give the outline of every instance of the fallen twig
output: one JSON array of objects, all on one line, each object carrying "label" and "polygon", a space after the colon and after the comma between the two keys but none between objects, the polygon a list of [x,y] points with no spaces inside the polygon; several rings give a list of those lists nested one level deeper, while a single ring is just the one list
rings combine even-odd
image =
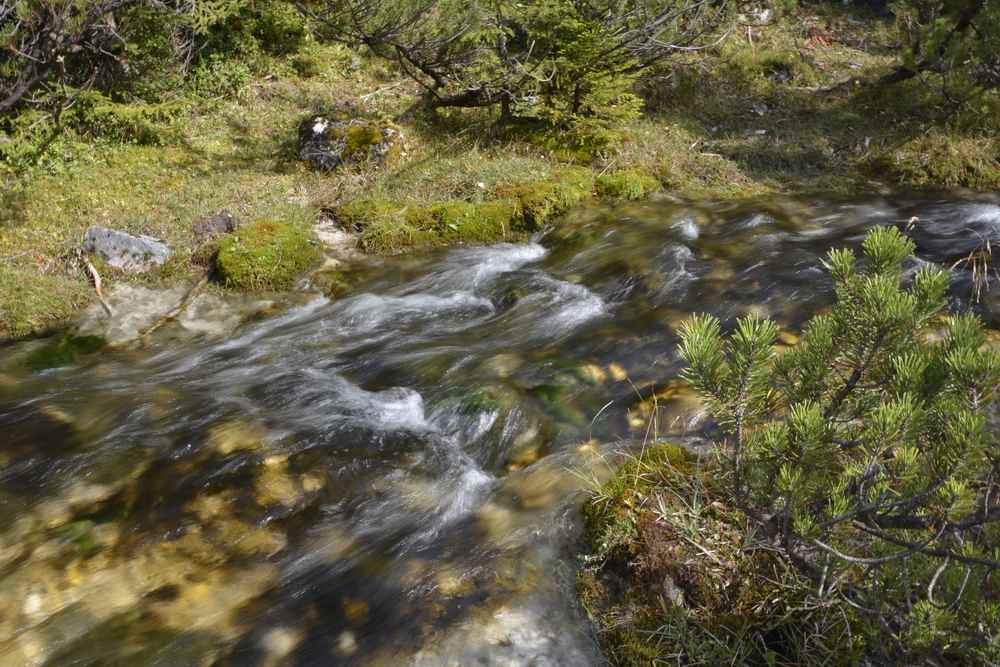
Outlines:
[{"label": "fallen twig", "polygon": [[197,283],[196,283],[183,295],[178,304],[148,328],[139,334],[140,339],[154,332],[165,324],[178,316],[201,290],[208,281],[208,273],[206,272]]},{"label": "fallen twig", "polygon": [[109,317],[113,317],[114,313],[103,294],[102,287],[102,280],[99,273],[96,268],[84,254],[80,253],[79,257],[88,271],[92,279],[98,299]]}]

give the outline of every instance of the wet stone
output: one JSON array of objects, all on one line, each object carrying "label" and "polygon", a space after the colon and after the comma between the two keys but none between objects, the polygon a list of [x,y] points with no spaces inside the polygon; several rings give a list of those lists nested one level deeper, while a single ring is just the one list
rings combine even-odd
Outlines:
[{"label": "wet stone", "polygon": [[233,420],[214,425],[208,432],[208,446],[222,456],[227,456],[238,451],[256,451],[262,448],[267,440],[267,432],[264,428],[254,424],[238,420]]}]

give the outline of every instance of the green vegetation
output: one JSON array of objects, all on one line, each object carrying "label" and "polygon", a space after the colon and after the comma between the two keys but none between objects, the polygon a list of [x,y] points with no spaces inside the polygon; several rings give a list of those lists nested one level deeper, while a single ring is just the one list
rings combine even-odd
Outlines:
[{"label": "green vegetation", "polygon": [[600,487],[585,508],[587,540],[591,548],[578,578],[579,597],[598,630],[604,652],[613,666],[644,667],[670,661],[676,664],[798,665],[807,664],[857,664],[860,652],[846,633],[854,612],[847,606],[812,600],[810,583],[756,539],[745,517],[728,502],[718,466],[713,459],[699,459],[679,445],[656,442],[630,458],[614,477]]},{"label": "green vegetation", "polygon": [[[831,311],[810,320],[798,345],[781,356],[775,356],[776,324],[753,317],[741,319],[732,335],[723,340],[716,319],[696,316],[682,330],[681,355],[691,364],[687,375],[727,435],[722,450],[731,500],[752,520],[775,531],[781,555],[829,595],[838,595],[864,611],[866,623],[856,630],[869,641],[868,650],[882,661],[914,663],[928,656],[991,662],[1000,657],[1000,610],[989,574],[1000,567],[1000,509],[996,497],[995,438],[987,432],[985,415],[1000,383],[1000,354],[987,346],[981,323],[972,315],[943,316],[949,273],[933,265],[916,272],[910,289],[902,289],[902,265],[915,246],[894,228],[875,228],[865,239],[862,265],[849,250],[832,250],[826,264],[836,284],[837,301]],[[970,577],[983,583],[973,590],[966,585]]]},{"label": "green vegetation", "polygon": [[[811,318],[796,346],[777,352],[778,325],[753,315],[740,319],[727,337],[712,316],[695,316],[681,328],[680,355],[690,364],[685,373],[721,429],[722,437],[704,473],[678,457],[643,468],[627,467],[597,495],[589,512],[592,544],[599,560],[586,589],[599,620],[623,602],[606,588],[604,570],[614,557],[640,570],[632,590],[666,568],[684,602],[662,612],[644,598],[636,612],[659,627],[639,649],[629,649],[636,637],[612,634],[612,653],[684,655],[687,663],[733,656],[759,664],[856,664],[862,657],[877,664],[989,664],[1000,658],[1000,606],[994,576],[1000,565],[1000,508],[995,436],[986,425],[1000,379],[1000,352],[988,345],[981,323],[971,314],[944,315],[949,274],[936,266],[923,267],[904,288],[903,264],[915,246],[894,228],[876,228],[865,238],[861,262],[849,249],[832,250],[825,264],[835,281],[837,301],[829,311]],[[677,550],[677,531],[702,554],[699,566],[739,572],[737,584],[713,584]],[[619,664],[642,664],[626,657]]]},{"label": "green vegetation", "polygon": [[459,0],[424,0],[357,2],[350,0],[312,0],[302,3],[308,16],[320,23],[333,39],[366,46],[378,55],[394,61],[424,89],[424,102],[430,107],[486,108],[500,106],[503,120],[528,120],[569,131],[563,138],[593,143],[596,137],[611,135],[620,123],[637,117],[642,103],[631,86],[643,70],[682,50],[694,48],[706,41],[731,14],[731,3],[721,0],[706,4],[682,0],[648,0],[639,8],[605,0],[584,3],[571,0],[540,0],[530,3],[499,0],[487,8]]},{"label": "green vegetation", "polygon": [[886,175],[899,183],[918,188],[963,187],[979,190],[991,190],[1000,182],[1000,145],[994,137],[971,137],[935,135],[913,139],[872,158],[871,172]]},{"label": "green vegetation", "polygon": [[295,278],[319,260],[320,253],[311,240],[308,230],[298,225],[267,220],[247,224],[220,242],[216,263],[219,271],[228,286],[244,289],[287,289],[291,287]]},{"label": "green vegetation", "polygon": [[552,171],[552,178],[497,186],[491,198],[474,201],[455,199],[419,204],[412,199],[401,201],[363,198],[352,200],[333,210],[335,217],[343,227],[360,233],[360,245],[369,252],[389,253],[412,247],[438,245],[459,242],[488,242],[509,239],[541,228],[591,196],[594,190],[594,179],[590,170],[563,166]]},{"label": "green vegetation", "polygon": [[76,362],[80,356],[93,353],[101,349],[105,344],[104,339],[94,336],[79,336],[65,335],[32,352],[26,359],[26,365],[32,370],[38,371],[68,365]]},{"label": "green vegetation", "polygon": [[599,196],[614,200],[641,200],[660,188],[660,183],[655,177],[640,169],[628,169],[599,175],[595,181],[596,191]]},{"label": "green vegetation", "polygon": [[[1000,157],[996,143],[998,99],[988,54],[959,30],[939,64],[893,83],[877,83],[902,65],[894,46],[904,40],[913,54],[928,54],[927,15],[956,27],[952,8],[931,7],[914,21],[902,5],[887,17],[821,3],[781,6],[780,18],[696,51],[653,49],[645,61],[639,19],[611,12],[608,24],[596,25],[597,8],[559,0],[521,5],[501,3],[498,16],[474,16],[432,68],[442,81],[412,66],[435,54],[434,46],[461,13],[454,2],[365,3],[392,23],[428,8],[413,27],[395,35],[416,60],[365,32],[372,15],[336,23],[341,0],[309,0],[305,16],[286,0],[186,2],[7,0],[1,13],[0,93],[7,107],[0,111],[0,268],[9,277],[0,288],[0,338],[17,337],[50,330],[94,297],[85,272],[70,257],[86,227],[97,224],[167,239],[175,253],[167,269],[142,276],[109,275],[105,282],[128,280],[155,285],[194,278],[211,259],[212,248],[199,246],[190,226],[200,218],[226,208],[244,219],[268,219],[307,226],[322,211],[336,210],[351,221],[350,207],[378,203],[385,209],[354,224],[362,250],[391,253],[408,247],[511,238],[552,224],[565,210],[595,194],[604,201],[633,199],[659,189],[681,197],[742,197],[781,193],[847,193],[898,186],[1000,188]],[[387,165],[351,163],[330,174],[315,174],[299,161],[294,143],[298,121],[317,113],[359,122],[344,129],[349,149],[366,150],[387,118],[407,137]],[[714,2],[679,30],[673,46],[710,44],[724,33],[698,30],[727,25],[730,7]],[[638,40],[622,46],[622,60],[601,62],[594,55],[613,26],[633,28]],[[957,66],[969,85],[946,99],[928,81]],[[981,33],[994,5],[983,3],[967,28]],[[50,49],[53,16],[69,41]],[[41,77],[34,88],[14,94],[34,73]],[[480,50],[482,35],[498,37]]]}]

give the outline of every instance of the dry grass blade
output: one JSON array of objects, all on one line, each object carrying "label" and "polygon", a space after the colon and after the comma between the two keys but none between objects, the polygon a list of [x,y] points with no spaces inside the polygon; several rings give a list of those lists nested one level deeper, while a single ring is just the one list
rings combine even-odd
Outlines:
[{"label": "dry grass blade", "polygon": [[978,247],[971,251],[968,256],[958,260],[951,266],[952,270],[963,267],[970,271],[973,285],[974,300],[977,304],[981,301],[982,293],[989,288],[992,271],[993,277],[1000,277],[996,270],[991,270],[992,264],[992,246],[989,239],[983,239]]}]

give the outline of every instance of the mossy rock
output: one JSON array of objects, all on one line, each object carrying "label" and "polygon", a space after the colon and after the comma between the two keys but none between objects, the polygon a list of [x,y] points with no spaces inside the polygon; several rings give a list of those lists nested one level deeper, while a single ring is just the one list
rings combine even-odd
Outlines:
[{"label": "mossy rock", "polygon": [[556,173],[553,179],[501,186],[496,189],[497,198],[510,200],[517,203],[519,224],[517,231],[533,231],[541,227],[591,196],[594,186],[593,176],[589,169],[575,168],[566,168]]},{"label": "mossy rock", "polygon": [[337,207],[334,211],[334,216],[340,226],[351,231],[360,232],[370,225],[380,221],[398,218],[403,211],[404,207],[397,203],[382,199],[364,198],[349,201]]},{"label": "mossy rock", "polygon": [[25,361],[26,365],[30,370],[39,371],[73,364],[81,357],[98,351],[105,346],[106,342],[103,338],[96,336],[81,336],[65,335],[47,344],[31,353]]},{"label": "mossy rock", "polygon": [[482,243],[495,242],[535,230],[591,196],[594,188],[593,176],[590,170],[570,167],[560,170],[553,179],[502,186],[496,189],[497,198],[481,202],[471,202],[464,200],[447,200],[424,205],[409,205],[378,198],[366,198],[350,201],[336,208],[333,215],[342,227],[360,233],[360,246],[367,252],[384,254],[397,252],[407,248],[457,242]]},{"label": "mossy rock", "polygon": [[286,289],[291,287],[296,277],[318,261],[321,253],[313,243],[307,230],[300,225],[264,220],[247,225],[221,241],[216,260],[217,268],[228,286],[243,289]]},{"label": "mossy rock", "polygon": [[299,142],[298,151],[300,159],[307,161],[315,168],[321,171],[332,171],[344,165],[365,163],[383,167],[395,165],[401,156],[404,138],[399,128],[389,121],[366,119],[334,120],[327,116],[320,115],[307,117],[300,123],[298,133]]},{"label": "mossy rock", "polygon": [[478,203],[471,203],[460,199],[436,203],[425,207],[408,208],[405,215],[406,223],[419,230],[436,232],[443,240],[465,242],[492,242],[508,238],[518,223],[518,203],[512,200],[497,200]]},{"label": "mossy rock", "polygon": [[432,231],[419,229],[405,222],[390,218],[381,218],[367,225],[362,232],[360,239],[360,246],[367,252],[377,254],[389,254],[396,253],[408,248],[435,245],[439,240],[438,235]]},{"label": "mossy rock", "polygon": [[657,178],[642,169],[627,169],[608,173],[598,176],[595,182],[595,189],[600,198],[615,200],[641,200],[660,188],[660,184]]},{"label": "mossy rock", "polygon": [[930,135],[914,139],[870,159],[868,165],[871,176],[879,178],[888,178],[897,183],[917,188],[932,187],[963,187],[986,191],[1000,189],[1000,142],[990,138],[956,137],[948,135]]}]

